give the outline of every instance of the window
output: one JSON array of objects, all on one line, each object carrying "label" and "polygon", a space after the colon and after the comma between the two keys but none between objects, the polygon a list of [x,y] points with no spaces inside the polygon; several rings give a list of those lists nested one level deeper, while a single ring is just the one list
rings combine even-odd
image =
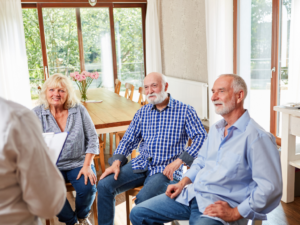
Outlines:
[{"label": "window", "polygon": [[118,78],[122,81],[122,88],[123,90],[126,82],[134,84],[136,91],[141,86],[145,75],[145,56],[144,51],[145,45],[144,40],[146,4],[141,3],[137,4],[119,3],[121,4],[105,3],[99,3],[92,7],[87,3],[39,3],[35,4],[23,4],[23,17],[26,40],[26,44],[31,85],[31,93],[32,99],[38,99],[38,86],[41,86],[44,80],[55,73],[61,73],[67,76],[72,72],[77,71],[86,71],[93,72],[97,71],[100,75],[98,79],[93,82],[90,88],[107,88],[113,90],[114,86],[114,80]]},{"label": "window", "polygon": [[[234,16],[239,21],[235,23],[234,35],[236,38],[234,43],[237,50],[234,60],[235,70],[250,82],[249,93],[250,105],[250,115],[266,130],[271,132],[276,138],[277,144],[281,145],[281,123],[280,114],[272,110],[275,105],[285,104],[290,101],[287,96],[288,86],[289,51],[291,15],[291,4],[292,0],[252,0],[246,1],[238,0],[234,0]],[[247,37],[252,37],[248,41]]]}]

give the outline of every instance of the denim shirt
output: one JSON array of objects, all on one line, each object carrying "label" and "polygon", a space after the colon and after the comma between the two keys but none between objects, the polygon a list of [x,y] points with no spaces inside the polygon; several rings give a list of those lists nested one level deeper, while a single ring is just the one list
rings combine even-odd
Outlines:
[{"label": "denim shirt", "polygon": [[[57,167],[62,171],[74,169],[80,167],[82,167],[84,162],[86,153],[99,154],[99,142],[97,134],[93,123],[87,111],[84,106],[79,104],[74,107],[68,109],[68,116],[66,126],[64,132],[68,132],[69,134],[58,162]],[[41,122],[42,126],[43,132],[53,132],[58,133],[62,132],[57,123],[55,119],[51,113],[49,109],[44,109],[43,104],[34,108],[33,111],[38,117]]]}]

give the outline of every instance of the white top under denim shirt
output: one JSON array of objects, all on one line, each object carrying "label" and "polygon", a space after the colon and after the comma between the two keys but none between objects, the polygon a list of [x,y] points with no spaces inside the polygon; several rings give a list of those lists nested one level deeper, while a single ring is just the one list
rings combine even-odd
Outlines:
[{"label": "white top under denim shirt", "polygon": [[[66,126],[64,132],[68,132],[69,134],[58,162],[57,167],[62,171],[74,169],[80,167],[82,167],[84,162],[86,153],[99,154],[99,142],[97,134],[93,123],[85,107],[79,104],[74,107],[68,109],[68,116]],[[51,132],[60,133],[61,131],[55,119],[51,113],[49,109],[44,109],[43,104],[32,109],[38,117],[42,124],[43,132]]]},{"label": "white top under denim shirt", "polygon": [[[190,169],[183,176],[188,177],[193,183],[183,190],[176,200],[181,203],[187,205],[195,197],[200,211],[202,214],[207,206],[219,200],[227,202],[233,208],[237,207],[241,216],[247,219],[258,220],[265,220],[267,214],[279,205],[282,194],[282,180],[280,159],[274,136],[258,125],[254,120],[250,118],[248,111],[245,112],[228,130],[228,134],[224,138],[224,129],[227,124],[224,119],[211,126],[208,136],[201,149],[197,159],[195,159]],[[245,224],[245,219],[230,224]],[[218,218],[213,218],[221,221],[224,224],[229,224]]]}]

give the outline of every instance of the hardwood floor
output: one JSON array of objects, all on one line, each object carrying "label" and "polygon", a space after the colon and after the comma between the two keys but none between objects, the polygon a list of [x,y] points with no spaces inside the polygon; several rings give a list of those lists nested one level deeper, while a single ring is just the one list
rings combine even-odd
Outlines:
[{"label": "hardwood floor", "polygon": [[[263,225],[300,225],[300,197],[296,197],[294,202],[286,204],[282,202],[275,210],[268,214],[268,221],[263,221]],[[116,208],[115,225],[126,225],[126,219],[125,198],[125,194],[123,193],[116,196]],[[111,156],[109,154],[109,143],[107,138],[105,153],[105,158],[106,168],[109,167],[108,160]],[[69,202],[74,209],[74,196],[69,192],[68,196]],[[57,218],[53,218],[51,225],[62,225],[63,223],[58,222]],[[93,211],[89,218],[94,225],[93,216]],[[97,173],[98,179],[102,174],[101,169]],[[45,221],[42,222],[45,224]]]}]

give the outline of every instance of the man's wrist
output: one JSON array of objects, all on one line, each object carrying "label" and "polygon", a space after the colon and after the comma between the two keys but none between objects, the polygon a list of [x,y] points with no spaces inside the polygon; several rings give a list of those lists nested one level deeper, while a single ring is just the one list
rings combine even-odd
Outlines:
[{"label": "man's wrist", "polygon": [[121,161],[117,159],[117,160],[114,161],[112,166],[116,166],[120,167],[121,163]]},{"label": "man's wrist", "polygon": [[237,207],[233,208],[233,221],[236,221],[242,218],[243,218],[240,214]]}]

